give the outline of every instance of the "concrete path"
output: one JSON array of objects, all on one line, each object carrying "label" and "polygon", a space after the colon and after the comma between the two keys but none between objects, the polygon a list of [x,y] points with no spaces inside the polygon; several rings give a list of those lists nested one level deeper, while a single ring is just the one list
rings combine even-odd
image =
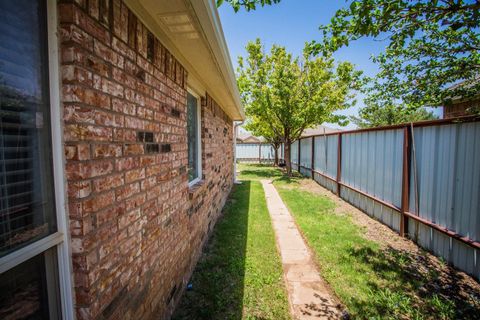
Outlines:
[{"label": "concrete path", "polygon": [[341,311],[336,307],[340,304],[332,295],[328,289],[328,287],[320,275],[317,267],[313,260],[313,256],[304,241],[292,217],[270,180],[261,180],[264,189],[268,207],[275,231],[277,244],[280,252],[291,311],[294,319],[339,319],[341,316]]}]

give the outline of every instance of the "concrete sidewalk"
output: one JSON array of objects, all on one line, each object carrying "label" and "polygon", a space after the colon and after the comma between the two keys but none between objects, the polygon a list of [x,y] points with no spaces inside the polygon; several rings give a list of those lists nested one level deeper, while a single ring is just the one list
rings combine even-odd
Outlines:
[{"label": "concrete sidewalk", "polygon": [[285,279],[291,311],[294,319],[338,319],[342,316],[339,302],[330,292],[327,285],[321,277],[310,251],[303,239],[291,215],[271,181],[267,180],[261,180],[264,189],[268,208],[272,221],[276,236],[277,245],[280,251]]}]

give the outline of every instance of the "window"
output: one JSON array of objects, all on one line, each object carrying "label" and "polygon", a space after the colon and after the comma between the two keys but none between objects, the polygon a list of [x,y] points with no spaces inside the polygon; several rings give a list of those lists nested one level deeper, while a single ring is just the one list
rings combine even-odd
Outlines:
[{"label": "window", "polygon": [[0,319],[59,319],[60,312],[58,300],[59,296],[58,291],[58,285],[56,285],[56,268],[55,253],[53,249],[49,250],[30,259],[20,264],[0,275]]},{"label": "window", "polygon": [[[0,319],[24,318],[33,319],[53,319],[72,316],[70,274],[65,235],[66,231],[65,210],[57,203],[63,203],[63,177],[58,78],[58,57],[55,32],[57,27],[55,0],[2,0],[0,4]],[[55,188],[62,191],[56,193]]]},{"label": "window", "polygon": [[189,185],[192,185],[201,180],[201,155],[200,114],[201,114],[197,97],[189,92],[187,94],[187,129],[188,151],[188,177]]},{"label": "window", "polygon": [[1,1],[0,6],[0,154],[0,257],[10,252],[56,231],[55,211],[53,202],[50,131],[48,85],[48,64],[44,63],[47,59],[46,36],[45,5],[26,0],[18,1]]}]

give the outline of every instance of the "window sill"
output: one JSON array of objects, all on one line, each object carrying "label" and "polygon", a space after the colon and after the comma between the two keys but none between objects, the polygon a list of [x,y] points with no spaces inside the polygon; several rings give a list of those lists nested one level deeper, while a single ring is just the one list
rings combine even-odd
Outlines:
[{"label": "window sill", "polygon": [[191,185],[189,185],[188,190],[189,198],[190,200],[196,197],[198,194],[203,188],[202,188],[205,184],[205,180],[200,180]]}]

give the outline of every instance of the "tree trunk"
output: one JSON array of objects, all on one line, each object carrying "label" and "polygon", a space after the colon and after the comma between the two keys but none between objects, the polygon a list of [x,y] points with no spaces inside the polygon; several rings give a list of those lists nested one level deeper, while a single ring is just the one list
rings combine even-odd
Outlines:
[{"label": "tree trunk", "polygon": [[291,176],[292,172],[291,161],[290,148],[291,150],[291,141],[289,140],[285,140],[284,147],[284,156],[286,165],[287,175],[290,176]]},{"label": "tree trunk", "polygon": [[278,153],[278,145],[273,145],[274,151],[274,166],[278,166],[279,162]]}]

